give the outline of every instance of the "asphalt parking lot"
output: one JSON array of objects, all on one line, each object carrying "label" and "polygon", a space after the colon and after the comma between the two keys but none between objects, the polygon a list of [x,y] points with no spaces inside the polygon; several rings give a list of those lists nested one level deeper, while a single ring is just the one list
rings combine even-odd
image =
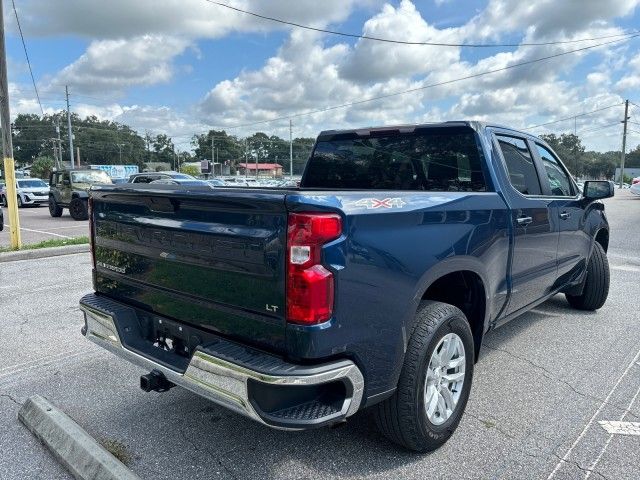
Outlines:
[{"label": "asphalt parking lot", "polygon": [[[270,430],[177,388],[163,394],[142,392],[138,386],[139,376],[145,372],[99,349],[80,336],[82,318],[77,306],[79,297],[91,290],[89,254],[0,263],[0,348],[4,362],[0,366],[0,476],[4,479],[45,478],[72,478],[16,419],[20,404],[30,395],[41,394],[66,412],[98,440],[119,451],[127,464],[142,478],[256,478],[298,479],[303,478],[423,479],[427,478],[576,479],[590,478],[640,479],[640,435],[610,434],[599,422],[640,422],[640,198],[616,190],[616,197],[605,201],[611,228],[609,259],[611,267],[611,288],[607,304],[597,313],[585,313],[570,309],[563,296],[557,296],[534,310],[486,336],[467,409],[458,430],[443,448],[425,456],[402,451],[380,436],[364,410],[342,427],[295,433]],[[85,221],[76,226],[66,213],[62,219],[49,219],[61,227],[86,228]],[[42,207],[33,214],[49,214]]]},{"label": "asphalt parking lot", "polygon": [[[69,214],[66,208],[60,218],[52,218],[49,213],[48,206],[43,206],[27,206],[19,209],[19,211],[22,244],[32,244],[51,239],[61,239],[61,240],[88,235],[88,221],[79,221],[73,220]],[[0,248],[10,246],[9,223],[9,217],[7,209],[3,207],[5,229],[0,232]]]}]

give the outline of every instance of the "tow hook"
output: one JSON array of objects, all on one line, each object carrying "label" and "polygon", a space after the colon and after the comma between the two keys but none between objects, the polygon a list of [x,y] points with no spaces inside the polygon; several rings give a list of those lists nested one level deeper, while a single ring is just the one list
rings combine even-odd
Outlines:
[{"label": "tow hook", "polygon": [[154,369],[149,373],[140,377],[140,386],[143,391],[148,392],[153,391],[160,392],[164,392],[175,386],[175,384],[166,379],[165,375],[161,372]]}]

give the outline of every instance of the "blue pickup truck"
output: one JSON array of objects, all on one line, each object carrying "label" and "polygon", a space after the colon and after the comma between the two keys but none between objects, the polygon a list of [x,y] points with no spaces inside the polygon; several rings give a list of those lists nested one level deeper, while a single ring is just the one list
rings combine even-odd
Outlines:
[{"label": "blue pickup truck", "polygon": [[90,204],[94,291],[79,302],[86,320],[82,332],[90,340],[150,372],[139,378],[144,391],[167,391],[176,384],[272,428],[299,430],[343,422],[357,411],[370,407],[383,434],[408,449],[421,452],[437,449],[453,434],[464,412],[484,334],[561,292],[573,309],[596,310],[605,303],[610,282],[606,253],[610,232],[601,199],[614,195],[611,181],[586,181],[581,192],[556,154],[540,138],[504,127],[475,122],[447,123],[321,132],[308,161],[299,189],[205,188],[130,184],[93,186]]}]

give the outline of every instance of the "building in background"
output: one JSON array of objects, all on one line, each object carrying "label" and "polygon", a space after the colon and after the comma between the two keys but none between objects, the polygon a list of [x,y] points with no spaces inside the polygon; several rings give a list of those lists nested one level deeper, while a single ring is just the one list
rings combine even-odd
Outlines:
[{"label": "building in background", "polygon": [[[625,166],[624,173],[625,177],[636,178],[636,177],[640,177],[640,168],[626,168]],[[616,167],[615,176],[615,182],[619,182],[620,180],[620,167]]]},{"label": "building in background", "polygon": [[282,177],[283,169],[282,165],[275,163],[239,163],[238,170],[240,175],[256,176],[256,170],[258,173],[257,177],[270,178],[278,178]]}]

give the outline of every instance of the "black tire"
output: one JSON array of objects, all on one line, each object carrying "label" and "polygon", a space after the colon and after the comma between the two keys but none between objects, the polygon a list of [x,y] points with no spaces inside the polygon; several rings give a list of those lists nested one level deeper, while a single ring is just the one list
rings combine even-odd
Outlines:
[{"label": "black tire", "polygon": [[566,294],[567,302],[574,308],[581,310],[595,311],[603,306],[608,296],[610,280],[610,274],[608,260],[605,252],[603,248],[599,243],[595,242],[594,246],[587,268],[587,274],[583,291],[581,295],[574,295]]},{"label": "black tire", "polygon": [[22,199],[18,194],[17,199],[17,208],[19,208],[23,207],[23,203]]},{"label": "black tire", "polygon": [[57,204],[57,203],[53,197],[50,197],[48,207],[49,205],[49,210],[51,217],[58,218],[56,217],[61,217],[61,216],[63,212],[63,208]]},{"label": "black tire", "polygon": [[[424,452],[435,450],[445,443],[456,429],[464,412],[469,395],[473,376],[474,358],[474,340],[469,324],[464,314],[457,307],[443,303],[431,301],[423,301],[418,308],[415,327],[409,341],[396,391],[391,397],[373,407],[376,422],[381,432],[392,441],[410,450]],[[438,426],[429,420],[425,405],[425,386],[428,366],[433,352],[443,337],[450,333],[455,333],[463,342],[465,353],[465,376],[458,402],[450,416],[444,423]]]},{"label": "black tire", "polygon": [[4,206],[4,207],[8,208],[8,203],[7,199],[3,194],[2,199],[2,206]]},{"label": "black tire", "polygon": [[81,220],[88,220],[88,204],[86,199],[75,198],[70,201],[69,210],[71,215],[73,219],[78,221]]}]

